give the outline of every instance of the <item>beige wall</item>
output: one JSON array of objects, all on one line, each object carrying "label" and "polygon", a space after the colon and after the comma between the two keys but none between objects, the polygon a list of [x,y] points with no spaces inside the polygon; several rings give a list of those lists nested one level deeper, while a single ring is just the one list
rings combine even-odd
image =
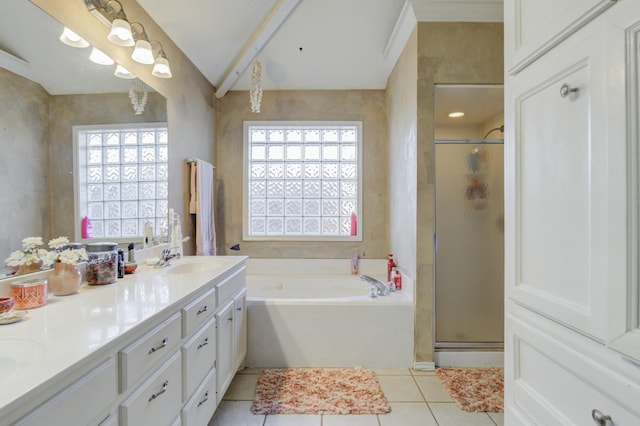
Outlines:
[{"label": "beige wall", "polygon": [[435,161],[434,128],[434,84],[503,84],[503,23],[439,23],[421,22],[418,26],[418,71],[417,180],[417,215],[418,221],[416,255],[417,263],[416,288],[416,362],[429,362],[433,360],[433,325],[434,257],[433,246],[434,224],[434,167]]},{"label": "beige wall", "polygon": [[387,82],[386,98],[389,124],[389,204],[390,250],[394,255],[401,271],[415,280],[416,274],[416,236],[417,218],[416,214],[417,190],[417,163],[416,159],[417,139],[417,32],[416,28],[409,39]]},{"label": "beige wall", "polygon": [[49,196],[48,192],[49,178],[47,135],[48,125],[49,95],[40,85],[0,68],[0,182],[0,251],[0,265],[4,267],[4,261],[12,251],[21,249],[21,239],[31,236],[42,236],[47,239],[51,236],[49,217]]},{"label": "beige wall", "polygon": [[[384,91],[371,90],[367,91],[266,91],[263,96],[261,114],[250,113],[249,93],[245,92],[230,92],[218,102],[217,127],[217,154],[216,175],[218,183],[217,194],[218,249],[220,254],[230,254],[229,247],[239,243],[241,250],[237,253],[254,257],[313,258],[348,258],[352,252],[358,252],[361,258],[382,258],[386,256],[388,245],[387,125]],[[259,242],[242,240],[243,166],[243,120],[346,120],[363,122],[363,159],[364,165],[363,216],[359,223],[363,225],[363,242]]]},{"label": "beige wall", "polygon": [[[121,0],[130,22],[142,22],[150,38],[161,42],[170,62],[173,76],[171,79],[159,79],[151,75],[151,66],[139,64],[130,59],[130,49],[113,45],[106,38],[109,30],[89,13],[83,1],[35,0],[31,1],[124,66],[167,99],[167,119],[169,127],[169,206],[182,214],[184,230],[183,234],[194,236],[192,218],[188,213],[189,181],[188,168],[184,159],[191,157],[197,157],[215,163],[215,103],[213,93],[213,87],[197,69],[148,15],[134,0]],[[185,254],[193,254],[195,250],[195,237],[185,244]]]}]

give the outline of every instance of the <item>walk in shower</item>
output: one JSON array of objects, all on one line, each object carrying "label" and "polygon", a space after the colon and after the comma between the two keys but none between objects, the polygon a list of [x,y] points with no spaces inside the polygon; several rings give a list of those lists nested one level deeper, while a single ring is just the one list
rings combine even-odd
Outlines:
[{"label": "walk in shower", "polygon": [[[504,241],[503,122],[502,109],[496,112],[487,97],[493,96],[501,108],[502,88],[446,86],[436,88],[436,113],[443,108],[441,114],[452,108],[441,98],[452,95],[442,91],[459,90],[465,97],[477,90],[480,98],[456,109],[466,109],[465,116],[473,115],[462,121],[436,120],[435,147],[435,239],[434,243],[435,291],[434,345],[436,363],[440,365],[495,365],[503,348],[504,308]],[[491,353],[499,355],[491,361],[481,360],[482,356]],[[485,109],[474,112],[471,107],[474,102]]]}]

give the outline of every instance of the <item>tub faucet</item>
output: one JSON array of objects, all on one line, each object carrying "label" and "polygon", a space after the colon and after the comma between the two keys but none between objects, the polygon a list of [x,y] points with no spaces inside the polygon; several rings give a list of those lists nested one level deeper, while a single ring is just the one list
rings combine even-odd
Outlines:
[{"label": "tub faucet", "polygon": [[361,280],[368,282],[370,284],[372,291],[371,296],[373,297],[380,296],[384,296],[389,294],[389,290],[385,284],[374,278],[366,275],[360,275]]}]

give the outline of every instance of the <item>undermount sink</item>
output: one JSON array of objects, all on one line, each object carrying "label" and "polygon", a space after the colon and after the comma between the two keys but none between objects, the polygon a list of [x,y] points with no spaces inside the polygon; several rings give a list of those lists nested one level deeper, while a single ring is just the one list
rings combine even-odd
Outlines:
[{"label": "undermount sink", "polygon": [[31,365],[44,357],[46,351],[44,345],[34,340],[15,338],[0,338],[0,347],[2,348],[0,352],[0,384],[7,379],[14,373]]},{"label": "undermount sink", "polygon": [[213,271],[221,268],[225,265],[225,261],[220,259],[180,259],[166,269],[166,272],[172,274],[187,274]]}]

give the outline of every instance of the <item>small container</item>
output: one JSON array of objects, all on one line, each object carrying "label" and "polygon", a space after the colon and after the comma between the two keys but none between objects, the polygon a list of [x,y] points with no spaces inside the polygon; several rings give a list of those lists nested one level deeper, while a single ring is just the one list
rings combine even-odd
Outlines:
[{"label": "small container", "polygon": [[24,281],[14,282],[10,284],[10,288],[11,296],[14,300],[14,309],[21,310],[31,309],[41,307],[47,303],[47,279],[33,279]]},{"label": "small container", "polygon": [[118,254],[117,243],[107,242],[95,243],[87,244],[86,247],[88,258],[86,270],[86,280],[89,285],[104,285],[113,283],[117,281],[118,273]]},{"label": "small container", "polygon": [[12,310],[14,305],[14,301],[13,297],[4,297],[0,298],[0,314],[7,312]]},{"label": "small container", "polygon": [[402,288],[402,279],[400,271],[396,269],[395,272],[395,274],[393,276],[393,282],[396,290],[401,290]]}]

